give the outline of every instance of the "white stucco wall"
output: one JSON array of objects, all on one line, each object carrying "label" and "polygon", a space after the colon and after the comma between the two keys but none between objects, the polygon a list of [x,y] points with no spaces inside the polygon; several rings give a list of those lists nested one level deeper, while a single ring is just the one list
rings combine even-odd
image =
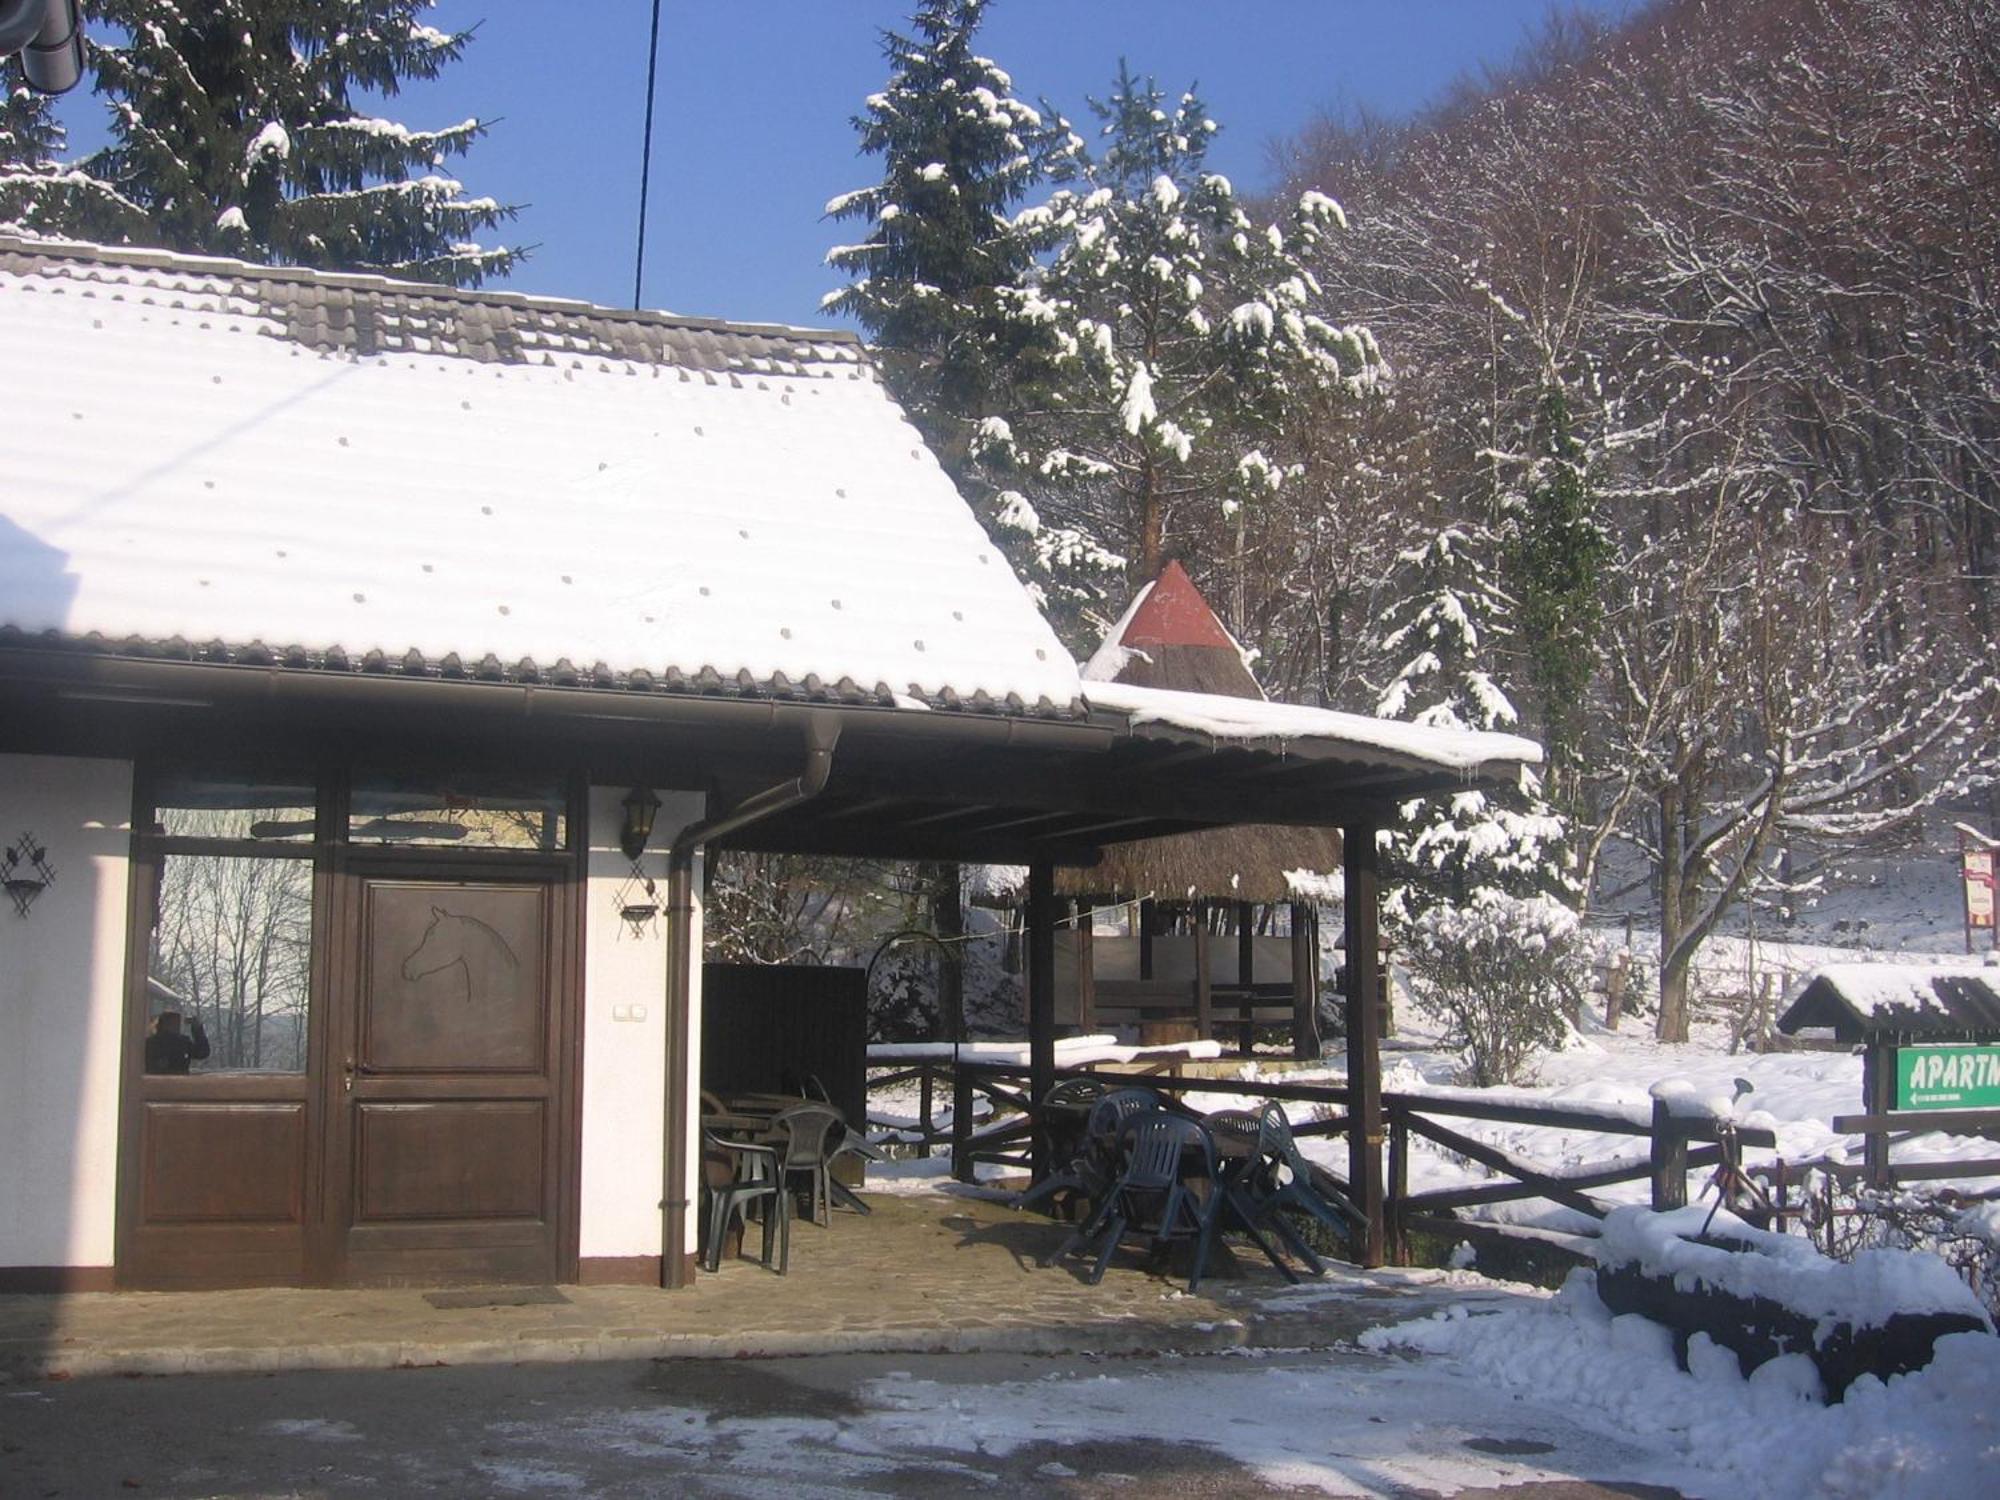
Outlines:
[{"label": "white stucco wall", "polygon": [[[591,788],[589,806],[583,1022],[580,1254],[584,1259],[659,1255],[661,1242],[662,1130],[665,1079],[667,930],[665,913],[636,928],[620,914],[624,898],[645,899],[618,844],[627,786]],[[656,881],[655,903],[665,905],[666,850],[679,829],[703,815],[703,795],[660,791],[662,806],[641,868]],[[700,967],[696,963],[691,990],[693,1017],[688,1142],[690,1183],[696,1182],[700,996]],[[697,1216],[690,1212],[686,1253],[693,1253]],[[693,948],[702,951],[697,918]]]},{"label": "white stucco wall", "polygon": [[56,877],[22,918],[8,901],[0,901],[0,1176],[0,1267],[108,1267],[113,1263],[121,1020],[126,937],[132,771],[129,762],[0,754],[0,848],[31,832],[45,847]]}]

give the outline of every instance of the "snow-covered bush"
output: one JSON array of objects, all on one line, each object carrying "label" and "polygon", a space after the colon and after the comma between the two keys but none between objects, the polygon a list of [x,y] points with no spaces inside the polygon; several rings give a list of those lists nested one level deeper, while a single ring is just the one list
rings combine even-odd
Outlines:
[{"label": "snow-covered bush", "polygon": [[1465,1080],[1478,1087],[1519,1081],[1534,1050],[1560,1044],[1583,996],[1583,976],[1576,913],[1548,896],[1516,897],[1487,886],[1476,891],[1466,907],[1432,906],[1410,923],[1402,958],[1421,1002],[1444,1023],[1446,1040],[1466,1054]]},{"label": "snow-covered bush", "polygon": [[1949,1188],[1925,1184],[1889,1189],[1872,1188],[1862,1183],[1838,1183],[1815,1171],[1806,1183],[1806,1226],[1812,1239],[1826,1255],[1846,1262],[1872,1249],[1923,1250],[1939,1257],[1961,1277],[1993,1317],[2000,1321],[2000,1202],[1966,1197]]}]

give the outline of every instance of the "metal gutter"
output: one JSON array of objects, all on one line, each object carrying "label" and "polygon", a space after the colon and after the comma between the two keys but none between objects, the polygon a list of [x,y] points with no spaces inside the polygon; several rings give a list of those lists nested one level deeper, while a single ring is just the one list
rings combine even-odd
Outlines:
[{"label": "metal gutter", "polygon": [[806,766],[799,776],[755,794],[721,816],[690,824],[677,834],[668,852],[668,969],[666,991],[666,1079],[663,1130],[662,1286],[673,1290],[687,1286],[689,1279],[684,1248],[691,1195],[688,1174],[688,1142],[684,1139],[689,1101],[689,1071],[692,1063],[691,978],[700,956],[693,951],[693,863],[697,849],[818,796],[828,782],[841,727],[831,713],[807,722]]},{"label": "metal gutter", "polygon": [[420,706],[494,714],[531,723],[586,721],[748,731],[803,729],[834,714],[850,730],[1040,748],[1106,749],[1120,737],[1111,727],[1082,718],[1050,718],[1014,713],[909,708],[780,697],[731,697],[607,688],[309,671],[283,666],[140,659],[31,648],[0,648],[0,685],[16,683],[45,687],[68,699],[186,707],[234,705],[288,707],[316,704],[344,710],[363,706],[401,714]]}]

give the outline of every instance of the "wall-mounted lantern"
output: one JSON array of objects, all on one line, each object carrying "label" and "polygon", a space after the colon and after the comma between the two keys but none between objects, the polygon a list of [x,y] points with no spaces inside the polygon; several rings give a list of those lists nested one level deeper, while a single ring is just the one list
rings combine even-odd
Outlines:
[{"label": "wall-mounted lantern", "polygon": [[0,883],[13,903],[18,915],[25,917],[35,900],[54,881],[55,871],[48,861],[46,850],[32,834],[24,833],[0,855]]},{"label": "wall-mounted lantern", "polygon": [[625,856],[636,863],[641,857],[653,831],[656,815],[662,801],[648,788],[636,787],[623,800],[624,820],[620,836],[620,847]]}]

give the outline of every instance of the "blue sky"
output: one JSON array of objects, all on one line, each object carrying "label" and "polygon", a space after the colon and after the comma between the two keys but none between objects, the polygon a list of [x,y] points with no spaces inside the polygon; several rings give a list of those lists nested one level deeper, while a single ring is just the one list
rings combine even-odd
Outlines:
[{"label": "blue sky", "polygon": [[[850,118],[887,77],[877,32],[906,21],[906,0],[664,0],[644,300],[680,312],[766,322],[819,323],[818,299],[838,282],[821,258],[844,235],[820,217],[827,198],[879,176],[875,161],[858,157]],[[1223,129],[1210,161],[1247,191],[1269,186],[1271,147],[1323,110],[1355,102],[1396,114],[1423,104],[1463,71],[1508,58],[1550,7],[1542,0],[993,0],[980,45],[1031,103],[1045,96],[1073,120],[1086,114],[1085,96],[1104,93],[1121,56],[1174,91],[1196,82]],[[411,88],[381,111],[411,126],[434,126],[476,114],[495,121],[490,135],[456,168],[470,191],[526,205],[509,238],[537,248],[505,286],[615,305],[631,305],[649,0],[441,0],[431,19],[440,27],[480,27],[463,61],[434,83]],[[75,98],[64,105],[83,147],[96,104]],[[1584,0],[1589,10],[1622,11],[1629,0]]]}]

